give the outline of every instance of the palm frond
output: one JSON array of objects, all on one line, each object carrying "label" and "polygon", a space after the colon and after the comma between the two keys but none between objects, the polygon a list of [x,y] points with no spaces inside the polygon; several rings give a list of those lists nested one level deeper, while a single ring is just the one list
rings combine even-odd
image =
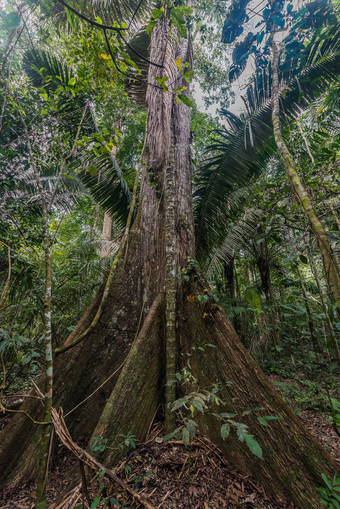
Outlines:
[{"label": "palm frond", "polygon": [[[121,184],[121,180],[117,178],[116,166],[112,162],[112,154],[105,154],[95,155],[94,153],[90,153],[82,158],[81,165],[77,165],[76,171],[84,186],[89,189],[91,194],[95,200],[99,204],[114,217],[119,224],[125,224],[127,219],[128,209],[131,202],[131,192],[126,184],[127,191]],[[93,167],[97,170],[94,172],[90,171]]]},{"label": "palm frond", "polygon": [[[125,222],[128,212],[128,207],[131,202],[131,192],[115,158],[111,153],[96,155],[94,153],[83,156],[77,152],[78,163],[74,166],[83,168],[78,174],[81,180],[103,207],[114,215],[118,221]],[[60,62],[58,58],[43,50],[33,50],[26,53],[24,59],[24,67],[33,84],[38,88],[43,87],[47,90],[55,90],[62,85],[67,85],[74,76],[73,71],[64,63]],[[79,124],[87,99],[84,95],[80,94],[75,97],[66,93],[62,95],[61,108],[58,112],[58,119],[68,123],[73,130],[73,136]],[[96,119],[93,106],[90,102],[83,123],[83,128],[87,133],[100,132]],[[91,174],[85,169],[90,166],[96,168],[95,175]]]},{"label": "palm frond", "polygon": [[[250,95],[254,98],[249,116],[243,116],[237,121],[229,115],[231,122],[231,130],[223,129],[219,131],[220,140],[209,147],[213,155],[198,173],[195,195],[195,210],[197,251],[199,259],[204,259],[215,245],[220,243],[223,236],[224,220],[228,213],[228,197],[236,186],[247,182],[252,176],[260,173],[275,149],[271,117],[272,104],[270,97],[259,100],[256,91]],[[340,55],[339,32],[332,27],[329,32],[329,36],[320,43],[317,53],[313,56],[310,48],[309,64],[296,76],[287,81],[282,83],[281,94],[282,116],[284,120],[291,119],[298,115],[314,100],[324,92],[326,86],[339,81],[340,71]]]}]

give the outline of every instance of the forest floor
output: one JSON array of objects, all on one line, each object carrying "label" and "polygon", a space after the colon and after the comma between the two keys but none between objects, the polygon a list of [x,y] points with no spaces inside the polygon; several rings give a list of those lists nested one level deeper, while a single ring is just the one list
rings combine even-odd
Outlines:
[{"label": "forest floor", "polygon": [[[153,426],[146,441],[129,453],[115,469],[116,474],[132,488],[147,499],[155,508],[184,509],[211,509],[216,508],[239,509],[294,509],[285,503],[272,500],[256,482],[234,470],[216,447],[207,438],[200,434],[193,439],[190,447],[185,447],[181,441],[171,440],[162,442],[163,430],[159,423]],[[50,509],[57,509],[119,507],[123,509],[142,507],[131,500],[124,491],[112,484],[108,485],[98,473],[93,482],[89,482],[88,490],[91,505],[84,503],[81,491],[73,488],[78,485],[74,481],[74,473],[79,472],[78,461],[61,445],[49,479],[48,494]],[[308,398],[313,397],[302,383],[275,375],[270,375],[271,380],[297,413],[305,425],[318,439],[334,459],[340,463],[340,440],[327,414],[311,409],[306,409]],[[30,483],[17,490],[3,492],[0,496],[0,509],[28,509],[34,507],[34,484]],[[104,499],[111,499],[111,505],[95,502]],[[70,497],[59,498],[70,490]],[[66,480],[65,472],[74,472]]]}]

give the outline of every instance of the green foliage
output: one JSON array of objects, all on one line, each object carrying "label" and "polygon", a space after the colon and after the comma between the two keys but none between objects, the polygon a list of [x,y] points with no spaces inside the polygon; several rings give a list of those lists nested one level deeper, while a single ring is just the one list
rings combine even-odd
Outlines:
[{"label": "green foliage", "polygon": [[[176,378],[168,383],[187,385],[189,382],[197,386],[197,390],[188,393],[184,396],[176,400],[171,407],[171,411],[177,413],[181,421],[181,425],[168,435],[164,436],[163,441],[166,441],[175,438],[182,440],[185,446],[189,446],[191,441],[196,435],[196,430],[198,427],[197,418],[202,415],[208,412],[215,416],[216,419],[222,421],[220,433],[223,440],[229,436],[231,429],[235,430],[238,440],[245,443],[253,454],[261,459],[262,455],[262,449],[254,436],[248,432],[249,427],[245,424],[234,419],[237,414],[224,412],[218,413],[214,412],[212,407],[224,406],[225,402],[221,400],[218,394],[220,390],[219,385],[215,385],[209,390],[199,388],[198,380],[193,377],[189,369],[185,368],[182,373],[176,373]],[[268,421],[275,420],[280,417],[270,416],[265,416],[260,423],[268,426]],[[242,413],[243,416],[250,414],[253,410],[247,410]],[[257,411],[262,409],[254,409]]]},{"label": "green foliage", "polygon": [[[202,167],[197,177],[195,197],[195,211],[199,261],[205,259],[213,248],[221,242],[225,231],[223,217],[229,214],[230,205],[226,197],[231,195],[237,186],[247,183],[251,177],[260,173],[264,168],[275,149],[271,119],[270,84],[270,66],[260,66],[252,84],[248,87],[246,97],[248,115],[243,114],[240,118],[230,112],[224,112],[231,128],[219,130],[220,140],[211,145],[211,158],[207,165]],[[321,96],[325,89],[338,81],[340,59],[339,58],[339,32],[337,23],[317,32],[306,44],[304,56],[294,68],[294,78],[291,67],[289,73],[281,72],[286,94],[281,97],[286,119],[295,118],[296,112],[306,108],[317,98]],[[294,33],[293,38],[298,36]]]},{"label": "green foliage", "polygon": [[138,442],[138,438],[133,434],[129,432],[126,434],[121,434],[117,435],[123,440],[118,444],[119,449],[123,450],[125,447],[130,448],[136,448],[136,442]]},{"label": "green foliage", "polygon": [[108,439],[97,436],[95,437],[94,438],[91,446],[91,450],[94,452],[101,452],[105,450],[106,449],[106,445],[108,441]]},{"label": "green foliage", "polygon": [[261,298],[259,294],[254,290],[249,288],[250,289],[247,289],[244,295],[244,297],[251,307],[256,313],[258,317],[262,310],[261,302]]},{"label": "green foliage", "polygon": [[329,479],[325,474],[321,474],[323,480],[326,487],[322,487],[318,488],[318,492],[321,494],[320,502],[327,507],[325,509],[339,509],[340,505],[340,480],[336,473],[334,475],[333,480]]}]

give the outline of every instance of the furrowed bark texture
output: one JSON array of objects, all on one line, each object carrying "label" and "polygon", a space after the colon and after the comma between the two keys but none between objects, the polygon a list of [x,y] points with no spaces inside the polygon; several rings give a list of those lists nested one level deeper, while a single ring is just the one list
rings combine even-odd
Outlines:
[{"label": "furrowed bark texture", "polygon": [[175,211],[175,188],[173,148],[171,148],[165,177],[165,224],[166,230],[165,243],[166,267],[165,296],[166,306],[165,313],[166,359],[166,365],[165,424],[166,432],[169,433],[175,429],[176,423],[175,415],[171,408],[176,398],[176,384],[172,382],[175,380],[177,353],[176,330],[176,307],[177,293],[176,270],[176,252]]},{"label": "furrowed bark texture", "polygon": [[[177,335],[177,325],[175,316],[176,294],[179,290],[174,272],[186,263],[188,256],[193,254],[194,241],[192,204],[190,142],[190,109],[184,105],[175,102],[172,91],[166,92],[158,88],[149,87],[147,96],[148,110],[144,156],[143,162],[144,166],[139,214],[139,226],[141,233],[139,269],[143,277],[144,299],[141,315],[147,321],[150,311],[150,303],[161,294],[165,296],[163,310],[163,329],[158,341],[162,343],[161,337],[166,337],[166,360],[168,372],[173,376],[176,367]],[[176,87],[181,85],[182,80],[175,65],[175,59],[181,57],[184,63],[190,53],[190,47],[187,41],[182,42],[176,52],[169,41],[169,25],[166,15],[157,26],[152,35],[150,59],[155,62],[163,62],[163,71],[150,66],[148,82],[155,83],[154,77],[169,76],[169,83],[176,82]],[[100,425],[96,429],[93,436],[104,436],[105,430],[111,430],[109,443],[111,447],[117,447],[117,425],[112,427],[116,410],[126,406],[126,391],[130,390],[131,396],[134,401],[134,388],[137,383],[131,370],[127,370],[122,381],[126,390],[121,390],[119,384],[115,387],[101,416]],[[153,406],[149,405],[149,413],[145,421],[147,425],[132,425],[139,413],[138,408],[143,412],[144,402],[138,397],[138,407],[132,405],[120,418],[119,429],[130,430],[132,426],[135,430],[139,440],[143,440],[152,418],[154,417]],[[103,452],[104,458],[108,453],[108,461],[113,461],[116,453]],[[153,400],[153,395],[144,395],[146,401]],[[159,141],[155,147],[155,137]],[[168,398],[175,399],[173,393]],[[170,427],[175,423],[170,421]],[[162,383],[164,391],[164,377]],[[158,365],[156,358],[154,362]]]},{"label": "furrowed bark texture", "polygon": [[[181,305],[181,325],[180,332],[182,351],[190,353],[190,367],[201,388],[210,390],[215,383],[220,387],[219,395],[225,403],[224,407],[214,406],[205,412],[201,422],[204,432],[221,448],[229,462],[246,474],[250,474],[259,481],[272,496],[292,502],[300,509],[314,509],[323,507],[319,502],[320,496],[316,488],[322,485],[321,472],[331,478],[338,467],[292,412],[241,343],[236,333],[223,312],[219,311],[213,302],[202,304],[184,299]],[[235,421],[249,425],[249,433],[253,434],[263,449],[263,458],[256,458],[245,444],[239,441],[233,429],[226,440],[222,440],[220,430],[222,422],[212,414],[221,412],[236,413]],[[269,422],[268,426],[260,425],[256,416],[281,416],[278,420]],[[193,287],[189,287],[187,291],[192,295],[203,294],[204,286],[200,283]],[[215,348],[206,346],[204,352],[191,348],[203,343],[211,343]],[[264,408],[260,411],[242,417],[242,411]]]},{"label": "furrowed bark texture", "polygon": [[316,239],[322,258],[326,279],[330,293],[335,302],[338,314],[340,318],[340,272],[338,263],[332,249],[325,230],[316,213],[312,202],[306,190],[296,169],[293,157],[284,141],[281,130],[280,119],[279,92],[279,53],[276,42],[272,38],[272,51],[273,55],[272,62],[273,83],[272,87],[273,93],[273,100],[272,119],[275,141],[288,175],[289,181],[296,196],[309,222],[312,231]]},{"label": "furrowed bark texture", "polygon": [[140,440],[145,437],[152,423],[162,396],[164,384],[164,345],[161,339],[164,335],[162,321],[163,305],[158,297],[151,307],[145,320],[142,328],[131,348],[127,359],[113,391],[108,399],[94,431],[89,447],[96,443],[95,437],[106,437],[111,448],[107,448],[102,452],[92,453],[105,464],[114,465],[118,458],[126,453],[126,447],[120,448],[119,444],[125,440],[120,435],[132,434]]}]

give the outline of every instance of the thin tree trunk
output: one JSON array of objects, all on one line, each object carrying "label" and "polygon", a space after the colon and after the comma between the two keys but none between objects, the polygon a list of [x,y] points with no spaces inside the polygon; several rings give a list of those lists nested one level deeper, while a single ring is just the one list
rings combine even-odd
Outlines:
[{"label": "thin tree trunk", "polygon": [[306,290],[298,263],[296,263],[296,267],[299,278],[300,283],[304,301],[306,309],[309,329],[314,351],[317,355],[320,353],[320,348],[316,334],[316,333],[309,304]]},{"label": "thin tree trunk", "polygon": [[228,296],[233,300],[235,299],[235,291],[234,270],[234,257],[227,261],[229,262],[224,261],[223,266],[224,275],[224,279],[226,284],[226,291]]},{"label": "thin tree trunk", "polygon": [[37,475],[36,509],[43,509],[47,508],[46,488],[49,460],[49,453],[51,434],[51,416],[52,402],[53,380],[53,356],[51,326],[51,309],[52,287],[52,270],[50,250],[48,207],[46,196],[35,161],[28,131],[22,113],[20,113],[26,139],[30,162],[32,166],[37,184],[42,207],[43,219],[44,247],[45,254],[44,311],[44,333],[45,355],[45,365],[44,418],[43,416],[44,426],[43,433],[40,445],[40,457]]},{"label": "thin tree trunk", "polygon": [[327,323],[328,330],[332,346],[333,347],[335,356],[338,362],[340,362],[340,357],[339,350],[336,337],[332,323],[330,319],[325,300],[322,288],[317,273],[317,269],[312,258],[310,256],[309,260],[313,275],[317,285],[320,299],[325,318],[325,322]]},{"label": "thin tree trunk", "polygon": [[103,260],[103,258],[109,258],[111,253],[112,238],[113,222],[113,218],[108,214],[110,213],[106,212],[104,214],[103,226],[102,230],[101,249],[100,256]]},{"label": "thin tree trunk", "polygon": [[269,260],[268,247],[266,239],[260,244],[260,253],[256,260],[256,263],[260,273],[262,285],[265,294],[266,302],[268,309],[266,314],[268,315],[267,322],[267,326],[269,325],[271,329],[269,335],[270,337],[268,343],[272,343],[277,346],[281,345],[280,344],[279,321],[277,311],[274,305],[273,293],[271,279]]},{"label": "thin tree trunk", "polygon": [[170,433],[176,428],[175,414],[170,410],[176,398],[176,392],[175,375],[177,363],[176,319],[177,282],[176,281],[176,234],[175,229],[176,225],[175,198],[175,180],[174,161],[173,146],[170,150],[168,165],[166,169],[165,180],[165,226],[166,230],[165,237],[166,263],[165,297],[166,303],[166,313],[165,317],[166,325],[166,365],[165,424],[166,432]]},{"label": "thin tree trunk", "polygon": [[275,141],[288,175],[289,181],[303,211],[307,218],[318,245],[322,257],[326,280],[330,293],[336,304],[337,311],[340,318],[340,273],[337,261],[334,255],[325,230],[314,209],[313,204],[307,192],[297,171],[293,158],[284,141],[281,130],[280,117],[279,94],[279,52],[273,36],[272,38],[272,50],[273,54],[272,63],[273,85],[272,84],[273,96],[273,101],[272,118]]}]

